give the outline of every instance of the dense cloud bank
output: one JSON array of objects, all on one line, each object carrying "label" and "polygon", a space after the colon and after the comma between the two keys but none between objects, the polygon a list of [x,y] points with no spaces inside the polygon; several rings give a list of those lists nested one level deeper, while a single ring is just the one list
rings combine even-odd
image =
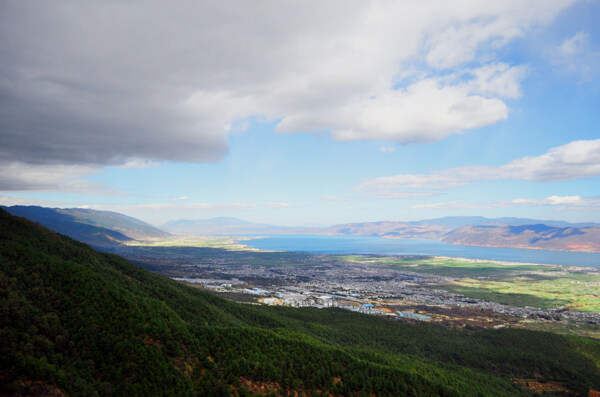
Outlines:
[{"label": "dense cloud bank", "polygon": [[526,74],[525,65],[509,65],[491,54],[509,41],[550,20],[571,2],[569,1],[466,1],[461,3],[440,1],[422,3],[346,1],[330,2],[175,2],[6,2],[0,6],[0,164],[31,178],[0,179],[2,189],[40,188],[43,179],[52,185],[52,177],[35,177],[38,164],[46,166],[45,172],[77,177],[83,168],[125,164],[133,159],[197,162],[219,161],[228,151],[227,134],[246,122],[277,121],[277,131],[287,133],[329,131],[334,140],[377,140],[401,143],[426,143],[507,118],[509,110],[506,100],[520,96],[520,82]]}]

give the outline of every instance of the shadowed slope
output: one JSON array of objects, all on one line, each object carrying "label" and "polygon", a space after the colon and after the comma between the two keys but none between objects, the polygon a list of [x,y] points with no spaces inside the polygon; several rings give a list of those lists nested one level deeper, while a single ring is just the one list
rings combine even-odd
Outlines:
[{"label": "shadowed slope", "polygon": [[240,305],[147,272],[114,255],[98,253],[89,247],[0,210],[0,368],[0,394],[34,393],[41,391],[79,395],[246,395],[246,388],[285,394],[291,390],[329,390],[334,394],[357,395],[362,391],[385,395],[518,395],[521,391],[510,378],[540,378],[564,383],[570,390],[584,393],[590,388],[600,388],[598,365],[600,344],[593,340],[522,331],[466,332],[448,330],[430,325],[414,326],[338,310],[304,310]]},{"label": "shadowed slope", "polygon": [[11,207],[2,207],[11,214],[29,219],[57,232],[86,243],[98,247],[108,247],[118,245],[136,239],[144,239],[168,236],[170,234],[142,221],[122,214],[106,211],[100,211],[74,208],[70,209],[48,208],[36,206],[13,206]]}]

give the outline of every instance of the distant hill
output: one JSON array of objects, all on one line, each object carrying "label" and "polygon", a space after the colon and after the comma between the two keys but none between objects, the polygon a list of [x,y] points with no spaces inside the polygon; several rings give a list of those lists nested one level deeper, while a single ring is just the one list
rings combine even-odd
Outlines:
[{"label": "distant hill", "polygon": [[256,233],[280,233],[289,228],[281,226],[277,226],[266,224],[249,222],[238,218],[228,217],[217,217],[217,218],[194,220],[186,220],[184,219],[171,221],[161,226],[168,231],[177,234],[205,235],[214,234],[233,234]]},{"label": "distant hill", "polygon": [[106,247],[120,244],[131,240],[155,238],[168,236],[168,233],[137,219],[121,214],[113,212],[74,208],[70,209],[48,208],[36,206],[13,206],[11,207],[2,207],[11,214],[29,219],[57,232],[98,247]]},{"label": "distant hill", "polygon": [[600,341],[585,338],[522,330],[453,330],[430,324],[414,325],[337,309],[330,310],[282,308],[237,304],[148,272],[115,255],[99,253],[84,245],[0,209],[0,396],[63,396],[67,395],[136,396],[174,395],[223,396],[323,395],[431,396],[507,396],[532,395],[517,384],[519,379],[558,383],[571,395],[587,395],[589,390],[600,390]]},{"label": "distant hill", "polygon": [[592,227],[577,228],[573,227],[554,227],[542,224],[532,225],[503,226],[491,225],[477,225],[461,227],[445,235],[442,240],[451,244],[522,248],[534,248],[552,250],[564,250],[600,252],[600,227]]},{"label": "distant hill", "polygon": [[571,223],[563,221],[549,220],[538,220],[526,218],[515,218],[511,217],[495,218],[490,218],[478,216],[448,216],[448,217],[406,222],[385,221],[375,222],[351,223],[332,226],[324,229],[335,234],[353,234],[391,237],[395,235],[401,238],[431,238],[436,239],[453,230],[461,227],[475,225],[511,225],[515,226],[522,225],[543,224],[555,227],[600,227],[600,223]]},{"label": "distant hill", "polygon": [[423,220],[409,223],[414,224],[429,224],[443,226],[450,229],[454,229],[465,226],[472,225],[494,224],[497,225],[523,225],[542,224],[557,227],[600,227],[600,223],[589,222],[583,223],[570,223],[565,221],[553,220],[539,220],[528,218],[505,217],[497,218],[490,218],[478,216],[450,216],[446,217]]},{"label": "distant hill", "polygon": [[562,221],[542,221],[524,218],[490,218],[474,216],[447,217],[418,221],[405,222],[387,221],[342,224],[328,227],[289,227],[249,222],[238,218],[224,217],[200,220],[178,220],[169,222],[164,225],[165,232],[145,222],[119,213],[75,208],[70,209],[48,208],[36,206],[14,206],[2,208],[15,215],[27,218],[53,230],[94,246],[107,248],[117,246],[132,240],[143,240],[166,237],[170,232],[181,235],[294,234],[358,235],[400,239],[411,238],[441,240],[452,244],[558,250],[587,251],[600,252],[600,223],[581,223],[573,224]]},{"label": "distant hill", "polygon": [[[375,236],[385,238],[394,238],[401,239],[410,238],[440,240],[454,244],[482,246],[494,246],[537,249],[584,251],[600,251],[597,234],[600,229],[600,223],[570,223],[564,221],[506,217],[500,218],[490,218],[478,216],[453,216],[408,222],[388,221],[353,223],[342,224],[326,227],[288,227],[249,222],[238,218],[216,218],[201,220],[179,220],[168,222],[162,228],[176,234],[194,234],[199,235],[224,234],[310,234]],[[529,225],[545,225],[546,229],[531,226]]]},{"label": "distant hill", "polygon": [[581,223],[573,224],[562,221],[542,221],[525,218],[490,218],[475,216],[459,216],[407,222],[391,222],[387,221],[377,222],[353,223],[338,225],[316,231],[315,233],[376,236],[387,238],[417,238],[441,240],[448,243],[464,245],[556,250],[587,251],[600,252],[600,223]]},{"label": "distant hill", "polygon": [[163,237],[167,237],[169,233],[159,229],[141,220],[115,212],[86,209],[73,208],[71,209],[57,209],[58,212],[72,216],[80,222],[82,222],[97,226],[102,227],[120,232],[129,237],[135,239],[141,239]]},{"label": "distant hill", "polygon": [[446,233],[452,230],[441,225],[421,223],[395,222],[390,221],[353,223],[337,225],[323,229],[317,233],[331,234],[375,236],[391,238],[410,238],[433,239],[438,239]]}]

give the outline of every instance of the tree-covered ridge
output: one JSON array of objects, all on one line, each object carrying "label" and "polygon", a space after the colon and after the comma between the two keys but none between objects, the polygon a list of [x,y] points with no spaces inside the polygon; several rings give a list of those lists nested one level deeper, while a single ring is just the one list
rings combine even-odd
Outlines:
[{"label": "tree-covered ridge", "polygon": [[249,390],[286,395],[296,390],[307,394],[362,395],[511,395],[528,394],[513,382],[512,378],[536,378],[540,381],[558,381],[572,392],[584,395],[591,389],[600,390],[600,341],[535,332],[511,330],[469,332],[446,329],[429,324],[411,325],[339,310],[275,308],[237,304],[150,273],[114,255],[99,253],[89,247],[0,210],[0,391],[0,395],[53,393],[71,395],[247,395]]},{"label": "tree-covered ridge", "polygon": [[105,247],[117,246],[135,239],[148,239],[167,236],[170,234],[142,221],[119,213],[76,208],[65,209],[34,206],[12,206],[10,207],[1,207],[13,215],[26,218],[50,229],[96,247]]}]

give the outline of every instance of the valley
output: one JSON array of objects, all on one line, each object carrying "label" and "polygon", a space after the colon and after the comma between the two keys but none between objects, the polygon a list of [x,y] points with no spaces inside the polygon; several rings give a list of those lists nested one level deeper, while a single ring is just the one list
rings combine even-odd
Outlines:
[{"label": "valley", "polygon": [[[145,268],[195,287],[205,289],[237,301],[297,307],[338,308],[380,316],[402,321],[426,321],[454,327],[483,327],[548,328],[560,332],[600,338],[600,270],[596,268],[517,263],[430,256],[342,255],[244,250],[242,245],[235,245],[233,250],[229,250],[232,240],[217,236],[209,245],[206,240],[188,241],[189,245],[180,247],[148,245],[122,247],[115,251]],[[222,241],[220,248],[216,241]]]},{"label": "valley", "polygon": [[[0,395],[99,395],[314,396],[409,395],[415,396],[462,395],[499,396],[531,395],[531,391],[544,390],[569,395],[587,395],[599,391],[599,340],[585,336],[596,317],[589,311],[521,308],[521,312],[499,313],[498,306],[437,289],[461,274],[473,277],[474,267],[460,266],[461,260],[431,257],[378,257],[321,255],[288,252],[230,251],[219,248],[134,246],[119,246],[120,254],[130,259],[95,251],[86,245],[0,210],[0,309],[0,336],[4,342],[0,347]],[[565,332],[567,328],[576,336],[522,329],[526,321],[537,328]],[[139,268],[180,279],[179,283]],[[511,268],[510,272],[531,272],[530,268]],[[435,274],[431,266],[446,270],[446,275]],[[501,277],[501,264],[496,264],[495,277]],[[275,306],[277,298],[292,307]],[[578,314],[588,319],[587,327]],[[581,269],[592,274],[596,269]]]},{"label": "valley", "polygon": [[600,1],[571,0],[495,1],[288,1],[224,2],[36,1],[3,1],[0,17],[0,397],[511,397],[515,396],[600,397],[600,5]]},{"label": "valley", "polygon": [[[106,251],[116,253],[151,271],[224,296],[237,301],[300,307],[335,307],[405,321],[426,321],[457,327],[504,327],[545,328],[564,333],[600,337],[600,274],[594,254],[527,250],[510,253],[525,258],[544,252],[544,256],[536,259],[537,264],[449,257],[444,255],[374,254],[348,255],[258,249],[273,240],[255,235],[178,235],[165,232],[137,219],[113,212],[89,210],[15,206],[7,210]],[[528,226],[535,220],[514,218],[448,217],[415,223],[383,222],[355,224],[334,228],[336,233],[357,234],[396,230],[425,230],[423,224],[434,225],[437,230],[455,230],[445,236],[460,235],[465,229],[485,240],[486,233],[496,234],[508,228],[515,234],[542,232],[552,237],[558,229],[563,237],[579,236],[576,227],[594,229],[595,224],[568,224],[554,220],[547,225]],[[307,236],[300,234],[296,241],[319,248],[320,252],[352,252],[356,250],[393,250],[435,251],[437,242],[418,245],[429,240],[393,240],[380,238],[400,236],[360,237]],[[220,218],[201,222],[183,221],[170,223],[172,228],[183,225],[193,231],[200,226],[214,231],[278,231],[267,225],[240,221],[234,218]],[[555,261],[564,256],[561,266],[541,264],[544,258]],[[473,252],[474,257],[485,257],[486,252]],[[565,265],[582,262],[586,267]],[[471,226],[483,222],[488,226]]]}]

